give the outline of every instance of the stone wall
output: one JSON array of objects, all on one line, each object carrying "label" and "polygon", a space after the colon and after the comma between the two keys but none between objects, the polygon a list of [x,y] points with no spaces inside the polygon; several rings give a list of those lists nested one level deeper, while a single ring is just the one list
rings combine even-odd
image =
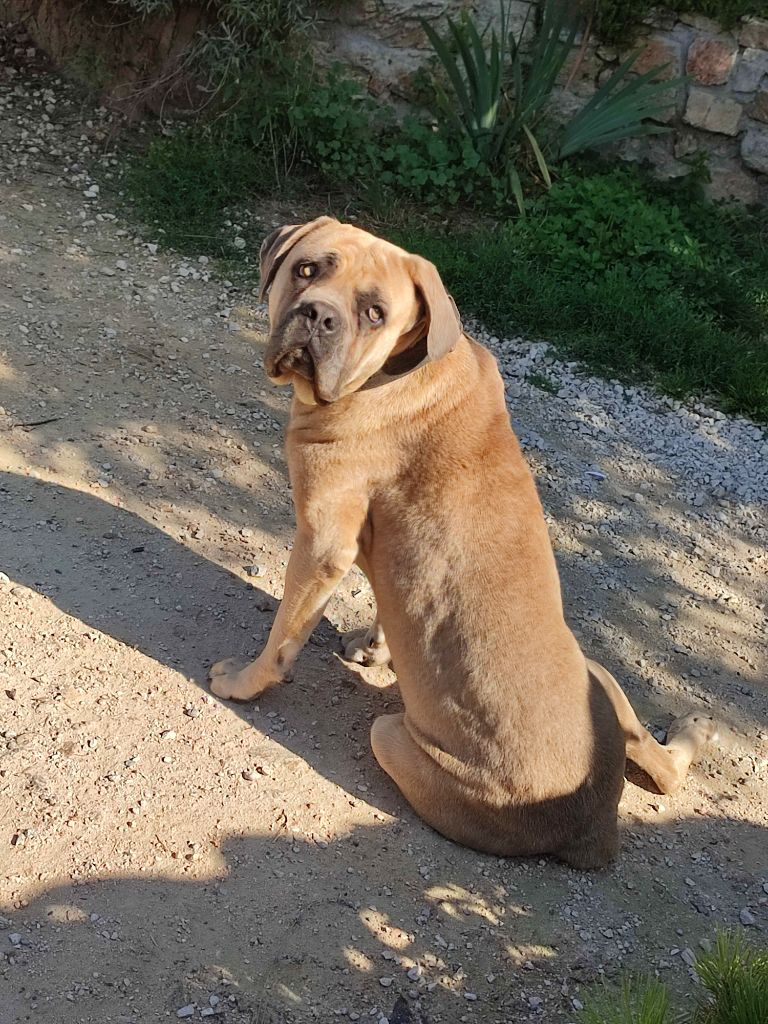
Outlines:
[{"label": "stone wall", "polygon": [[[640,71],[668,63],[667,78],[689,75],[690,81],[676,90],[675,104],[664,119],[672,130],[667,134],[629,141],[616,148],[622,159],[650,161],[662,177],[686,173],[695,154],[704,152],[712,179],[709,189],[713,198],[730,197],[768,204],[768,17],[746,19],[731,32],[700,16],[675,16],[659,8],[638,30],[636,45],[642,52],[635,69]],[[125,19],[122,9],[99,0],[0,0],[0,20],[21,23],[34,40],[58,65],[73,70],[91,65],[91,85],[98,85],[107,100],[133,112],[199,106],[209,94],[201,90],[185,58],[213,9],[197,0],[182,0],[168,12],[144,19]],[[316,58],[326,63],[339,62],[365,82],[371,93],[401,106],[413,101],[416,75],[432,55],[420,19],[443,27],[445,15],[471,8],[481,25],[499,18],[499,0],[317,0]],[[589,35],[578,39],[554,100],[554,112],[565,118],[578,109],[627,54],[615,51]],[[535,0],[510,0],[511,29],[531,37],[534,30]]]},{"label": "stone wall", "polygon": [[[659,9],[639,28],[634,46],[642,51],[635,68],[640,72],[667,63],[666,78],[689,76],[689,82],[676,90],[675,103],[662,120],[672,129],[669,133],[628,141],[616,148],[623,159],[650,161],[664,177],[686,174],[692,157],[699,152],[706,154],[711,179],[709,191],[713,198],[735,197],[743,201],[768,203],[768,19],[748,18],[732,31],[724,31],[717,23],[698,15],[677,16]],[[457,0],[422,0],[414,4],[403,0],[369,0],[352,4],[345,1],[321,5],[318,52],[325,61],[338,61],[363,77],[372,93],[399,103],[411,97],[415,74],[431,53],[420,22],[421,17],[440,27],[446,14],[470,7],[481,25],[498,17],[498,0],[484,0],[471,4]],[[555,100],[555,109],[564,117],[578,109],[626,55],[589,37],[579,38]],[[511,7],[512,26],[521,30],[532,5],[524,0],[513,0]],[[526,30],[531,32],[534,23],[529,16]]]}]

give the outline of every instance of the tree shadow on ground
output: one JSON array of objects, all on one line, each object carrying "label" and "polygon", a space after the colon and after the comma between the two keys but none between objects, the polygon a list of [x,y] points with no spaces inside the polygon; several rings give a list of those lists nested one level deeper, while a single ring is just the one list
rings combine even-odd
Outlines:
[{"label": "tree shadow on ground", "polygon": [[[175,671],[207,691],[207,671],[212,662],[234,653],[254,655],[261,651],[278,602],[261,588],[249,584],[187,547],[136,514],[87,493],[11,474],[0,473],[0,547],[3,570],[11,579],[46,597],[65,613]],[[297,663],[297,683],[284,685],[266,695],[260,703],[264,713],[279,707],[281,720],[291,724],[272,737],[310,762],[316,770],[354,795],[360,782],[359,749],[368,746],[367,728],[378,714],[402,709],[396,689],[368,684],[363,676],[340,660],[341,636],[327,618],[323,620]],[[329,691],[340,688],[345,702],[342,722],[337,715],[324,732],[333,737],[340,728],[346,741],[319,745],[307,741],[316,731],[318,686]],[[394,812],[400,803],[382,773],[377,775],[379,783],[374,801],[381,811]],[[253,726],[252,705],[225,702],[227,709]],[[265,729],[272,724],[262,717],[259,724]]]},{"label": "tree shadow on ground", "polygon": [[[626,884],[614,875],[594,876],[595,894],[581,906],[571,898],[584,879],[560,864],[521,874],[518,861],[500,862],[446,843],[447,857],[427,880],[417,871],[401,824],[358,829],[324,848],[288,835],[227,837],[189,877],[100,877],[44,891],[5,922],[14,938],[1,968],[3,1021],[98,1024],[111,1019],[128,1024],[175,1017],[181,1007],[192,1005],[194,1020],[213,1005],[235,1024],[364,1018],[387,1016],[400,1024],[528,1019],[533,992],[548,1020],[566,1021],[583,983],[617,972],[616,946],[630,954],[623,964],[631,967],[637,945],[660,933],[668,971],[681,961],[668,945],[694,945],[722,924],[721,908],[692,907],[680,874],[692,870],[682,848],[682,835],[699,852],[698,881],[716,870],[736,891],[758,886],[767,830],[744,821],[688,819],[667,827],[634,826],[630,838],[649,853]],[[616,907],[626,901],[625,884],[664,897],[667,919],[661,922],[639,912],[613,937]],[[675,942],[674,924],[686,935]]]}]

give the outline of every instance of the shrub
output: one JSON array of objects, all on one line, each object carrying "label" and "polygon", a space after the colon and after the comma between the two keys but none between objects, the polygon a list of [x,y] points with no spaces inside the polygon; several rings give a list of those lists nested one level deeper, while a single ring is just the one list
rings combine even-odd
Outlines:
[{"label": "shrub", "polygon": [[618,376],[654,379],[673,394],[715,394],[725,406],[768,419],[768,217],[721,209],[701,200],[660,190],[629,168],[579,178],[573,171],[531,206],[527,220],[503,222],[496,230],[443,234],[411,228],[396,232],[396,240],[435,261],[460,306],[478,316],[495,333],[525,333],[559,342],[564,352]]}]

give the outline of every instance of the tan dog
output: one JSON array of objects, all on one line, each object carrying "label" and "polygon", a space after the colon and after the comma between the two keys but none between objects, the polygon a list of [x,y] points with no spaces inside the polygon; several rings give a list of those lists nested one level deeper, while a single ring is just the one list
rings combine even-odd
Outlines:
[{"label": "tan dog", "polygon": [[348,645],[347,656],[366,663],[393,661],[406,711],[376,719],[370,736],[375,756],[419,814],[439,832],[463,844],[498,855],[553,854],[579,868],[603,867],[618,850],[617,811],[627,759],[639,766],[663,794],[679,787],[701,746],[716,735],[712,719],[691,715],[674,722],[663,747],[642,727],[619,685],[605,669],[585,659],[563,616],[558,576],[537,492],[510,425],[501,377],[489,352],[463,334],[458,314],[433,265],[355,227],[324,217],[305,225],[282,227],[262,245],[262,294],[269,292],[272,329],[264,363],[271,380],[295,385],[287,448],[298,528],[286,575],[284,596],[264,651],[243,669],[230,659],[211,669],[211,690],[221,697],[248,701],[284,679],[338,583],[355,562],[367,573],[377,600],[377,620],[367,635]]}]

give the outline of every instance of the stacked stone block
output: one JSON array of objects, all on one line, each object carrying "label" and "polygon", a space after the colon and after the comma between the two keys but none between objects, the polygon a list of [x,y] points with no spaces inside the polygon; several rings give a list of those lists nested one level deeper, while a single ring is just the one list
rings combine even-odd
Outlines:
[{"label": "stacked stone block", "polygon": [[[650,161],[661,177],[685,174],[695,153],[704,152],[712,181],[708,187],[712,198],[735,198],[748,203],[768,203],[768,18],[746,18],[730,32],[702,15],[674,15],[660,7],[640,26],[635,44],[630,51],[619,52],[596,39],[578,40],[554,98],[555,114],[571,117],[632,49],[641,50],[635,69],[639,73],[666,64],[662,77],[670,79],[686,76],[688,80],[676,90],[672,106],[658,119],[672,129],[666,134],[628,141],[618,148],[623,159]],[[498,0],[481,0],[471,5],[459,0],[420,0],[414,4],[402,0],[367,0],[359,4],[324,4],[320,47],[327,59],[340,61],[365,79],[371,92],[400,104],[408,101],[416,72],[424,65],[431,53],[421,26],[422,18],[440,27],[446,16],[471,7],[480,25],[498,19]],[[509,8],[513,27],[532,33],[531,2],[513,0]]]}]

